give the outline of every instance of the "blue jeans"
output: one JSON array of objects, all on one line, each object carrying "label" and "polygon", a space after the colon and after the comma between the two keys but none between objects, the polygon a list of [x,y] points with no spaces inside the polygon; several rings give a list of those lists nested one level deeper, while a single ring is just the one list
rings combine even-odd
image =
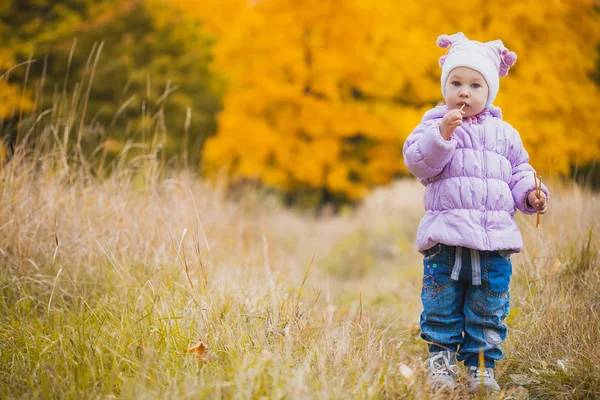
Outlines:
[{"label": "blue jeans", "polygon": [[509,286],[512,273],[512,265],[508,256],[503,256],[497,251],[480,251],[481,271],[481,285],[473,285],[471,281],[472,271],[470,249],[462,248],[462,265],[458,281],[450,279],[456,256],[456,247],[438,244],[427,250],[424,259],[423,285],[421,297],[424,310],[420,317],[421,337],[429,343],[429,351],[449,350],[458,352],[457,359],[464,362],[466,366],[479,366],[479,352],[484,351],[485,367],[494,367],[496,360],[503,358],[503,353],[499,346],[506,336],[507,329],[503,322],[509,311]]}]

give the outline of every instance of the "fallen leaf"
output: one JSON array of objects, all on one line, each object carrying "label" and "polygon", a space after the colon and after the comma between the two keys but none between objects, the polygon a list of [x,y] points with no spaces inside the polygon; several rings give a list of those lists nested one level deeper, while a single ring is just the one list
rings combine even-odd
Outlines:
[{"label": "fallen leaf", "polygon": [[557,275],[556,274],[559,270],[562,264],[560,260],[557,257],[554,262],[554,266],[551,272],[551,275],[553,276]]},{"label": "fallen leaf", "polygon": [[208,346],[203,343],[202,341],[198,341],[195,345],[186,350],[186,353],[193,353],[199,360],[208,361],[209,359],[208,355],[207,354]]},{"label": "fallen leaf", "polygon": [[413,384],[415,379],[415,376],[414,372],[411,368],[404,364],[400,364],[399,370],[402,375],[406,380],[409,386]]},{"label": "fallen leaf", "polygon": [[529,393],[527,389],[521,386],[517,386],[519,387],[512,388],[508,390],[506,394],[509,395],[505,398],[516,399],[525,399],[528,397]]},{"label": "fallen leaf", "polygon": [[541,382],[537,379],[525,374],[511,374],[510,377],[515,384],[522,386],[527,385],[531,383],[539,383]]},{"label": "fallen leaf", "polygon": [[567,365],[566,367],[567,361],[568,360],[559,360],[561,359],[557,360],[557,365],[564,371],[568,370],[567,369]]}]

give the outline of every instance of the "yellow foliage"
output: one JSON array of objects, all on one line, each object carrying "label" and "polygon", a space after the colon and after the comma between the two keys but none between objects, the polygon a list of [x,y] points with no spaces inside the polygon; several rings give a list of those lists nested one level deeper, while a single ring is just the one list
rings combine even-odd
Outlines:
[{"label": "yellow foliage", "polygon": [[[219,29],[219,24],[212,22],[219,41],[216,50],[216,69],[223,68],[230,81],[230,89],[224,99],[225,107],[219,118],[219,132],[216,138],[207,142],[204,157],[206,164],[229,165],[239,175],[258,178],[291,191],[303,188],[325,188],[353,199],[361,198],[375,182],[387,182],[399,169],[400,146],[391,147],[386,151],[372,152],[384,142],[394,141],[396,134],[385,116],[379,115],[354,93],[373,80],[371,75],[375,69],[370,58],[368,33],[375,23],[374,15],[354,2],[346,0],[334,4],[317,1],[300,2],[287,0],[259,1],[256,5],[240,6],[243,10],[229,30]],[[370,152],[384,158],[375,160]],[[279,172],[274,179],[274,170]],[[355,53],[354,60],[348,58]]]},{"label": "yellow foliage", "polygon": [[28,92],[22,94],[22,88],[17,85],[8,83],[5,79],[0,79],[0,119],[8,117],[13,117],[19,114],[21,110],[24,112],[30,111],[33,107],[33,103],[28,95]]},{"label": "yellow foliage", "polygon": [[600,27],[593,0],[558,1],[532,0],[497,2],[478,0],[445,2],[430,0],[409,3],[390,0],[266,0],[250,2],[239,0],[197,2],[180,0],[179,5],[203,20],[217,38],[215,68],[227,75],[229,83],[217,135],[208,141],[203,156],[208,165],[230,165],[232,173],[254,177],[289,190],[308,187],[323,188],[356,200],[374,185],[384,184],[404,170],[400,149],[405,138],[419,121],[423,113],[441,100],[438,59],[445,52],[435,45],[437,35],[462,31],[470,38],[487,41],[499,38],[520,57],[507,78],[503,78],[497,103],[503,110],[505,119],[519,131],[535,165],[542,174],[568,174],[571,165],[591,162],[600,152],[600,113],[596,112],[600,99],[598,88],[590,78],[594,70]]},{"label": "yellow foliage", "polygon": [[[388,0],[120,0],[114,3],[99,3],[92,8],[90,20],[81,22],[75,14],[54,29],[40,33],[42,39],[73,30],[74,25],[80,33],[111,21],[117,14],[127,12],[141,1],[156,11],[155,29],[162,32],[180,18],[200,20],[202,29],[209,29],[215,40],[213,70],[220,72],[227,84],[217,135],[205,142],[203,159],[207,167],[226,168],[235,175],[264,182],[291,192],[313,188],[351,199],[361,199],[373,186],[384,184],[406,171],[402,163],[401,145],[426,110],[441,101],[438,58],[445,53],[434,44],[438,34],[463,31],[469,38],[486,41],[500,38],[519,58],[507,77],[502,79],[496,104],[503,109],[504,118],[520,132],[533,164],[542,175],[569,174],[571,167],[592,162],[600,152],[600,113],[596,112],[600,99],[598,86],[591,77],[599,72],[596,62],[600,40],[599,14],[593,0],[550,1],[544,0],[513,0],[502,2],[475,0],[401,2]],[[0,119],[33,109],[31,92],[23,94],[18,84],[1,77],[0,82]],[[14,63],[12,45],[0,51],[0,76]],[[30,21],[32,31],[40,22]],[[164,56],[165,69],[170,59]]]},{"label": "yellow foliage", "polygon": [[33,108],[33,104],[27,92],[23,93],[20,85],[8,82],[10,75],[10,71],[14,66],[13,52],[7,48],[2,48],[0,51],[0,120],[9,117],[13,117],[14,115],[18,115],[21,110],[24,112],[29,111]]}]

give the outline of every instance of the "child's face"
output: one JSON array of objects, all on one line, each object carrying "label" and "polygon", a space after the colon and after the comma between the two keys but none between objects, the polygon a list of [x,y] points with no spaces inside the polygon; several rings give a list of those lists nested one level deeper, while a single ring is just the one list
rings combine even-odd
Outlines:
[{"label": "child's face", "polygon": [[463,104],[465,104],[463,110],[465,113],[465,117],[473,116],[479,114],[485,107],[488,98],[489,88],[482,74],[468,67],[457,67],[451,71],[446,82],[445,89],[445,100],[449,109],[460,109]]}]

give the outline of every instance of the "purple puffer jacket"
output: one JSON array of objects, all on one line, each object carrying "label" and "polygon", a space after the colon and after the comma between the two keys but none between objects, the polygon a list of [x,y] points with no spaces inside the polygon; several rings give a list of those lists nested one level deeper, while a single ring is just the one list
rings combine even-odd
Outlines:
[{"label": "purple puffer jacket", "polygon": [[[492,104],[476,117],[466,118],[461,126],[457,128],[451,139],[447,141],[440,135],[439,127],[443,117],[448,111],[447,106],[439,106],[425,113],[421,122],[407,138],[403,150],[405,166],[425,185],[424,203],[426,212],[419,225],[417,233],[417,247],[421,253],[438,243],[486,251],[503,250],[519,252],[523,245],[521,234],[514,217],[517,208],[526,214],[535,214],[535,209],[527,204],[527,197],[530,191],[535,190],[534,170],[528,162],[529,157],[523,146],[518,132],[502,119],[501,110]],[[547,188],[542,185],[542,190],[549,196]]]}]

